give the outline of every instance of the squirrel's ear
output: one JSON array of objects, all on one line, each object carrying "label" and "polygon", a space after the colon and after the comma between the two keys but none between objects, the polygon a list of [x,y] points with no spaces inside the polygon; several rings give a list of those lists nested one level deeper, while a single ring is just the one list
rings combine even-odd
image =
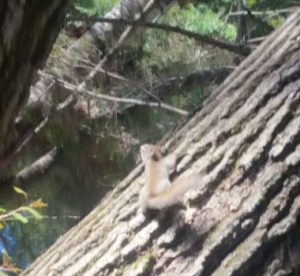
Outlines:
[{"label": "squirrel's ear", "polygon": [[153,151],[151,154],[151,158],[155,161],[159,161],[161,157],[161,155],[160,151]]}]

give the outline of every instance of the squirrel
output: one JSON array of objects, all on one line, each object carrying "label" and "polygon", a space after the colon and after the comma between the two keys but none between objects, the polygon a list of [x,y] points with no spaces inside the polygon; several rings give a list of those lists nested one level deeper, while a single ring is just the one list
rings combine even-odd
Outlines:
[{"label": "squirrel", "polygon": [[178,203],[180,202],[186,192],[193,187],[196,186],[199,181],[199,176],[193,175],[176,179],[171,183],[169,179],[169,175],[174,168],[176,163],[176,159],[174,155],[170,155],[164,158],[158,146],[147,144],[141,145],[140,152],[142,160],[145,167],[145,171],[146,183],[143,187],[140,194],[140,205],[142,210],[144,211],[148,209],[162,209]]}]

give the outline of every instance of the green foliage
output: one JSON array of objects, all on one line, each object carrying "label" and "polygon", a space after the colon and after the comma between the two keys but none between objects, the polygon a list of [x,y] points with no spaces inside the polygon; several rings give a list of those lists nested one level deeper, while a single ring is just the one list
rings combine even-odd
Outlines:
[{"label": "green foliage", "polygon": [[[151,29],[153,30],[146,30],[143,48],[144,53],[142,58],[139,63],[142,72],[144,72],[146,79],[153,79],[153,75],[168,76],[187,74],[199,69],[207,64],[208,51],[205,47],[199,47],[199,43],[182,35],[171,32],[170,33]],[[173,25],[212,37],[231,41],[235,40],[236,34],[236,28],[231,24],[227,24],[207,5],[203,4],[196,7],[190,4],[187,9],[180,9],[176,5],[162,18],[162,23],[166,24]],[[215,59],[223,62],[226,61],[227,53],[222,52],[223,59]],[[219,50],[211,50],[217,53]]]},{"label": "green foliage", "polygon": [[[295,3],[295,0],[246,0],[246,4],[248,8],[256,10],[261,10],[265,9],[270,10],[278,8],[282,8],[290,6]],[[229,0],[201,0],[201,3],[207,4],[211,8],[214,10],[219,10],[219,11],[223,8],[227,8],[233,3],[234,5],[237,1]],[[200,2],[197,0],[195,0],[191,2],[195,4],[196,5]]]},{"label": "green foliage", "polygon": [[[8,210],[4,208],[0,208],[0,228],[3,228],[6,222],[12,220],[16,220],[22,223],[28,223],[28,219],[31,218],[36,219],[38,220],[43,218],[41,214],[35,209],[45,208],[48,205],[45,203],[40,199],[34,201],[29,204],[26,204],[17,208],[13,210]],[[28,197],[28,196],[26,192],[20,188],[16,186],[13,187],[13,188],[15,192],[23,196],[25,200],[26,202]]]},{"label": "green foliage", "polygon": [[270,14],[267,15],[269,16],[264,16],[264,20],[271,26],[275,28],[282,24],[285,18],[281,15],[277,13],[276,14],[276,9],[280,9],[288,7],[292,4],[293,1],[285,0],[246,0],[247,8],[254,11],[274,10],[274,12]]},{"label": "green foliage", "polygon": [[291,5],[296,2],[293,0],[247,0],[247,7],[252,9],[261,10],[265,10],[263,9],[269,10],[287,7]]},{"label": "green foliage", "polygon": [[216,37],[221,38],[232,41],[236,38],[236,28],[231,24],[227,24],[222,20],[219,17],[218,13],[213,12],[208,5],[202,4],[197,6],[189,5],[188,9],[181,10],[177,7],[172,8],[164,19],[168,24],[177,25],[185,29],[196,32],[202,34]]},{"label": "green foliage", "polygon": [[28,196],[26,192],[20,188],[16,186],[13,186],[14,191],[19,194],[23,195],[27,201]]},{"label": "green foliage", "polygon": [[74,4],[76,9],[80,12],[88,16],[101,16],[111,9],[118,3],[121,1],[117,0],[74,0]]},{"label": "green foliage", "polygon": [[[6,223],[10,221],[15,221],[19,222],[23,224],[27,224],[30,219],[41,220],[43,217],[37,209],[47,206],[41,199],[39,199],[29,204],[26,204],[17,208],[13,210],[8,210],[4,208],[0,207],[0,229],[4,228]],[[0,267],[0,276],[5,275],[9,275],[5,272],[10,273],[17,274],[21,271],[14,263],[9,256],[5,250],[2,254],[2,263]],[[13,188],[16,193],[23,196],[26,202],[28,198],[27,193],[19,187],[15,186]]]},{"label": "green foliage", "polygon": [[[282,24],[286,17],[286,14],[282,14],[276,13],[276,10],[286,8],[291,6],[296,2],[293,0],[245,0],[246,7],[252,11],[275,11],[271,14],[266,15],[262,15],[256,16],[261,19],[267,23],[274,28],[275,28]],[[234,12],[236,9],[236,1],[228,0],[202,0],[199,8],[205,3],[212,11],[220,13],[224,15],[229,13],[231,8]],[[255,24],[251,27],[251,21],[248,27],[249,27],[252,37],[266,35],[269,34],[261,32],[260,27]],[[236,19],[237,18],[231,17],[230,20],[235,23]],[[195,0],[192,2],[196,5],[199,2]]]},{"label": "green foliage", "polygon": [[277,28],[279,26],[284,22],[284,18],[275,13],[268,15],[267,20],[268,24],[272,26],[273,28]]}]

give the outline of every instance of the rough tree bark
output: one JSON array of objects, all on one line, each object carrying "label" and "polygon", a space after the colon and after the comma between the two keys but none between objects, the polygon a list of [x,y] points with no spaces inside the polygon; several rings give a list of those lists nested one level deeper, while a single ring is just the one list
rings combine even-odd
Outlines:
[{"label": "rough tree bark", "polygon": [[16,140],[14,136],[13,127],[15,118],[21,107],[25,104],[28,97],[32,76],[43,64],[47,57],[55,39],[61,27],[64,16],[64,12],[67,0],[58,0],[41,2],[37,0],[33,1],[9,0],[9,1],[0,1],[0,87],[0,168],[3,164],[1,162]]},{"label": "rough tree bark", "polygon": [[205,174],[199,188],[187,194],[183,205],[147,218],[139,211],[137,197],[143,183],[143,171],[140,165],[82,221],[63,236],[44,254],[25,271],[23,275],[196,275],[300,275],[300,244],[299,240],[300,226],[299,218],[300,208],[300,10],[298,10],[228,77],[222,85],[207,99],[199,110],[165,137],[162,142],[165,150],[172,151],[177,155],[177,166],[176,175],[189,170]]}]

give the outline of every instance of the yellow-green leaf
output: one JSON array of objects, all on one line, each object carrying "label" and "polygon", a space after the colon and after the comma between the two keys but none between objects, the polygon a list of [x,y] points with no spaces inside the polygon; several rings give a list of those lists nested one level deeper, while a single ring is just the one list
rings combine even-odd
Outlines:
[{"label": "yellow-green leaf", "polygon": [[36,219],[42,219],[43,217],[39,212],[29,207],[24,207],[23,209],[27,211]]},{"label": "yellow-green leaf", "polygon": [[23,190],[20,188],[16,186],[13,186],[13,188],[15,191],[16,192],[19,194],[22,194],[27,200],[27,193]]},{"label": "yellow-green leaf", "polygon": [[33,208],[37,209],[38,208],[43,208],[47,206],[47,205],[46,203],[41,200],[43,199],[39,199],[35,201],[30,204],[30,207]]},{"label": "yellow-green leaf", "polygon": [[12,216],[16,219],[25,224],[26,223],[28,223],[28,218],[27,218],[19,213],[13,213]]}]

